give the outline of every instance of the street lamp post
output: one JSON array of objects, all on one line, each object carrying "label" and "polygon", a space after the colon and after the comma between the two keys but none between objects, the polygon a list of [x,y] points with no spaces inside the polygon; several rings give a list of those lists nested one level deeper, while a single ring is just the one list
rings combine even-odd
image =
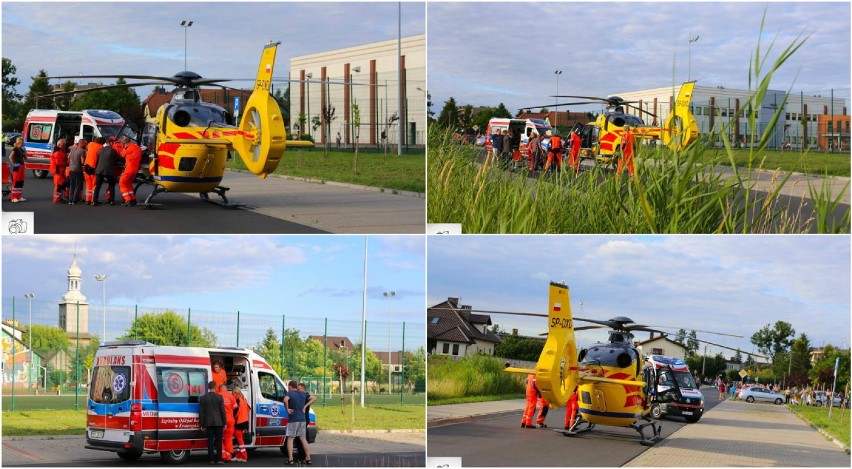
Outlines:
[{"label": "street lamp post", "polygon": [[692,37],[688,38],[689,45],[688,62],[688,81],[691,81],[691,45],[699,39],[699,36],[695,36],[694,38]]},{"label": "street lamp post", "polygon": [[391,395],[391,374],[392,370],[391,363],[391,319],[390,298],[395,296],[395,291],[389,292],[384,292],[384,296],[388,299],[387,305],[388,309],[388,319],[389,317],[388,326],[388,391]]},{"label": "street lamp post", "polygon": [[102,310],[102,331],[101,344],[106,343],[105,328],[105,288],[106,284],[107,276],[106,274],[95,274],[96,281],[101,282],[103,287]]},{"label": "street lamp post", "polygon": [[185,52],[184,56],[185,60],[184,70],[188,69],[187,68],[187,29],[193,25],[193,21],[189,20],[185,20],[181,21],[180,26],[184,28],[185,34]]},{"label": "street lamp post", "polygon": [[35,297],[35,293],[27,293],[23,296],[28,300],[29,306],[29,320],[28,337],[29,359],[29,369],[27,374],[28,378],[28,386],[31,391],[32,385],[32,379],[33,361],[32,338],[32,301]]},{"label": "street lamp post", "polygon": [[702,364],[702,371],[701,375],[706,378],[705,373],[705,368],[707,352],[707,345],[705,345],[704,348],[704,354]]},{"label": "street lamp post", "polygon": [[552,125],[555,129],[558,119],[558,107],[557,109],[558,99],[559,78],[563,71],[561,70],[555,70],[554,73],[556,76],[556,89],[554,107],[554,111],[556,112],[554,122]]}]

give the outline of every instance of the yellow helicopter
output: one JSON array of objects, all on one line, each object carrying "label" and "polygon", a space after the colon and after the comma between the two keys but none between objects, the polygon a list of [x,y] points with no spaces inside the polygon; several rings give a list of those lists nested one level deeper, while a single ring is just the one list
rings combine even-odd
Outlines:
[{"label": "yellow helicopter", "polygon": [[582,142],[579,154],[581,159],[593,159],[598,163],[616,165],[621,152],[621,145],[625,126],[630,126],[630,130],[637,139],[660,140],[675,151],[687,148],[697,140],[699,135],[697,123],[691,112],[690,107],[695,81],[689,81],[682,84],[672,112],[668,116],[663,126],[645,124],[641,117],[627,113],[625,108],[632,108],[653,118],[656,123],[656,115],[632,104],[639,101],[627,101],[617,96],[611,96],[606,98],[586,96],[558,95],[552,97],[561,98],[579,98],[587,101],[552,104],[548,105],[555,108],[571,105],[606,104],[606,111],[596,117],[594,121],[587,124],[576,123],[572,130],[580,136]]},{"label": "yellow helicopter", "polygon": [[118,84],[77,91],[54,93],[46,96],[51,97],[112,88],[172,84],[176,86],[171,101],[158,109],[156,116],[147,120],[141,133],[125,125],[119,136],[127,135],[143,147],[143,160],[150,159],[149,167],[141,169],[135,187],[136,191],[146,181],[155,187],[144,203],[148,207],[156,195],[164,192],[199,193],[203,200],[210,200],[209,193],[213,192],[221,197],[224,205],[228,205],[226,193],[229,189],[221,186],[227,160],[231,151],[235,151],[249,170],[262,179],[275,170],[288,146],[311,147],[312,142],[287,140],[284,120],[278,104],[270,93],[277,48],[280,42],[269,43],[263,49],[252,93],[245,105],[245,111],[237,126],[228,110],[216,104],[202,101],[199,87],[231,80],[227,79],[206,79],[191,71],[183,71],[171,77],[161,77],[138,75],[82,75],[47,77],[61,79],[84,78],[111,78],[157,80],[140,83]]},{"label": "yellow helicopter", "polygon": [[[549,314],[466,310],[486,313],[546,317],[548,322],[547,340],[534,369],[508,367],[503,371],[525,375],[534,374],[543,398],[554,408],[564,406],[574,392],[578,393],[578,416],[570,427],[560,432],[569,437],[591,430],[597,425],[632,428],[640,434],[640,444],[652,447],[660,438],[661,427],[649,416],[653,403],[671,401],[663,395],[677,396],[678,400],[686,400],[676,381],[667,384],[670,388],[663,390],[662,381],[666,375],[645,362],[647,358],[634,344],[632,330],[667,333],[651,327],[668,328],[672,326],[647,326],[636,324],[629,318],[618,317],[605,321],[572,317],[569,290],[565,284],[551,282],[549,289]],[[609,327],[609,341],[604,344],[598,344],[578,352],[574,331]],[[593,323],[597,325],[575,327],[574,320]],[[699,332],[736,337],[742,336],[706,331]],[[702,340],[697,341],[733,350],[729,347]],[[650,436],[644,435],[647,427],[652,431]],[[674,374],[669,365],[662,365]]]}]

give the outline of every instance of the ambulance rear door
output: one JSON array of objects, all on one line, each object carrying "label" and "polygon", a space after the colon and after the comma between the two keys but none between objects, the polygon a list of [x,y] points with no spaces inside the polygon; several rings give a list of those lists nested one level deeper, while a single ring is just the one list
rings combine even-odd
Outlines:
[{"label": "ambulance rear door", "polygon": [[211,378],[210,359],[206,349],[177,347],[156,347],[154,354],[156,365],[154,379],[158,390],[157,451],[174,451],[206,448],[206,437],[199,426],[199,400],[207,391],[207,384]]},{"label": "ambulance rear door", "polygon": [[91,440],[109,442],[128,443],[130,436],[130,415],[132,399],[132,347],[101,347],[96,354],[90,383],[89,396],[87,404],[87,435]]}]

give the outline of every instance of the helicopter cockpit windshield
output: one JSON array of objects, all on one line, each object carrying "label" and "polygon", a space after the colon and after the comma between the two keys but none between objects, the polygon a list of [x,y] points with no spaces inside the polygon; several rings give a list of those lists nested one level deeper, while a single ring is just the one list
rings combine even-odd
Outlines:
[{"label": "helicopter cockpit windshield", "polygon": [[624,347],[604,345],[597,345],[589,348],[585,351],[585,355],[581,359],[582,364],[589,365],[597,365],[611,367],[625,368],[633,364],[636,359],[635,352],[632,350]]},{"label": "helicopter cockpit windshield", "polygon": [[628,125],[633,127],[645,125],[644,121],[640,118],[629,114],[613,113],[607,117],[610,123],[616,126],[621,127]]}]

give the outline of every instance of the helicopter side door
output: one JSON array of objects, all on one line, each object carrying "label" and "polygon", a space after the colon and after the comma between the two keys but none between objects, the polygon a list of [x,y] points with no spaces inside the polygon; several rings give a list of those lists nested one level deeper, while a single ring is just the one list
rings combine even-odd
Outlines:
[{"label": "helicopter side door", "polygon": [[[142,149],[143,154],[142,157],[142,165],[144,166],[149,164],[151,160],[156,154],[157,147],[158,125],[154,122],[146,122],[141,133],[139,133],[139,139],[138,143]],[[153,172],[157,172],[155,168]]]}]

